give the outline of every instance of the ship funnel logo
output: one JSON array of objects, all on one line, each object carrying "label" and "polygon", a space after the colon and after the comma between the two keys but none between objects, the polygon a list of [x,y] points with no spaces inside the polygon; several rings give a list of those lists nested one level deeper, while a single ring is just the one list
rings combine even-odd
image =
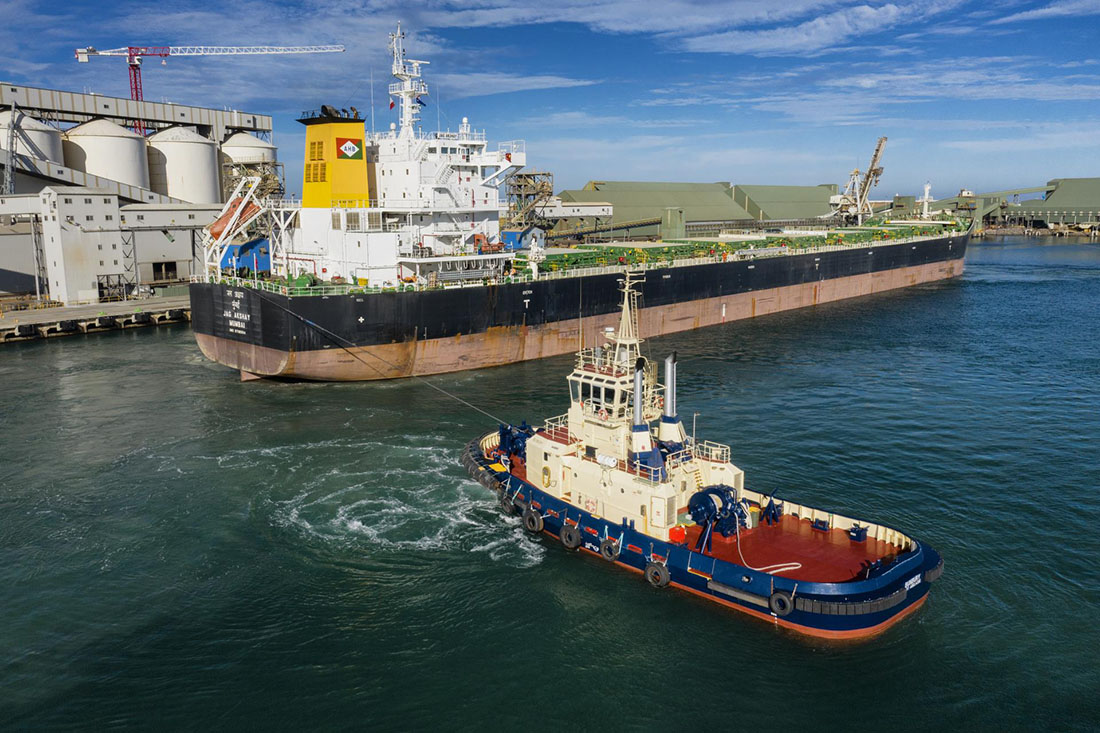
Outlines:
[{"label": "ship funnel logo", "polygon": [[351,159],[360,160],[363,158],[362,149],[362,139],[357,139],[337,138],[338,159]]}]

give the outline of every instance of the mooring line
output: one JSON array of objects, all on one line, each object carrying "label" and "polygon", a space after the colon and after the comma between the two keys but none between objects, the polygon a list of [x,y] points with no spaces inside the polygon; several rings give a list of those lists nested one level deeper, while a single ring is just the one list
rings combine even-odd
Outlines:
[{"label": "mooring line", "polygon": [[[326,336],[350,355],[380,375],[384,374],[381,370],[365,361],[355,352],[345,346],[343,342],[362,350],[369,355],[396,370],[400,369],[397,365],[382,357],[370,351],[369,347],[357,346],[353,342],[306,318],[300,314],[272,299],[266,298],[262,291],[253,291],[263,300],[273,305],[298,319],[305,324]],[[510,424],[451,392],[415,374],[409,374],[408,376],[473,410],[501,424]]]}]

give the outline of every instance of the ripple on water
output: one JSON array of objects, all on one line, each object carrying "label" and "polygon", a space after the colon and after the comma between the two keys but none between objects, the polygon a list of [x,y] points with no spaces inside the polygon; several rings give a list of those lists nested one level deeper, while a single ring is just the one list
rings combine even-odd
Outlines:
[{"label": "ripple on water", "polygon": [[[649,341],[653,356],[677,349],[685,419],[699,409],[698,435],[729,443],[751,486],[896,526],[942,551],[947,569],[923,609],[870,643],[853,645],[806,639],[691,597],[652,589],[637,576],[526,534],[457,463],[462,443],[493,425],[413,381],[364,384],[239,383],[231,372],[201,359],[186,329],[52,341],[6,352],[0,362],[0,409],[8,436],[0,471],[0,582],[6,590],[0,649],[5,707],[23,727],[286,727],[357,721],[384,728],[529,725],[530,690],[550,690],[589,727],[721,726],[838,728],[863,719],[894,729],[1086,728],[1097,716],[1097,631],[1088,611],[1100,605],[1098,462],[1091,438],[1098,434],[1100,257],[1090,248],[976,245],[963,279]],[[432,379],[511,421],[560,414],[569,356]]]}]

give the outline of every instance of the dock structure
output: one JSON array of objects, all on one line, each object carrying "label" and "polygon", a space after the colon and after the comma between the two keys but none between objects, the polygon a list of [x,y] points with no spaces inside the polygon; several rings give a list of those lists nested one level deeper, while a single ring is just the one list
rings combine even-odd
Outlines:
[{"label": "dock structure", "polygon": [[189,322],[191,313],[189,296],[172,296],[104,303],[23,310],[11,310],[0,313],[0,344],[151,326]]},{"label": "dock structure", "polygon": [[192,126],[205,136],[221,142],[231,131],[243,131],[268,135],[272,132],[272,116],[241,111],[168,103],[134,100],[126,98],[41,88],[0,81],[0,107],[9,107],[13,104],[32,116],[58,122],[79,124],[98,118],[108,119],[121,125],[128,125],[137,119],[153,130],[180,125]]}]

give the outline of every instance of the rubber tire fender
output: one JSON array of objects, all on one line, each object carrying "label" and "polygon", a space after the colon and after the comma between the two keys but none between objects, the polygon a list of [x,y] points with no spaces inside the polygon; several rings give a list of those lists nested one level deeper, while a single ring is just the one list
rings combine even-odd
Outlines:
[{"label": "rubber tire fender", "polygon": [[611,538],[604,538],[600,544],[600,553],[603,558],[609,562],[613,562],[617,560],[620,554],[619,545],[616,541]]},{"label": "rubber tire fender", "polygon": [[514,497],[510,496],[509,495],[506,488],[502,488],[499,497],[499,505],[504,514],[510,516],[514,516],[517,512],[517,507],[514,501]]},{"label": "rubber tire fender", "polygon": [[777,590],[772,593],[768,600],[768,606],[772,613],[779,617],[784,617],[790,614],[795,606],[792,594],[784,590]]},{"label": "rubber tire fender", "polygon": [[581,545],[583,541],[579,527],[565,523],[563,523],[559,536],[562,543],[565,548],[571,551],[577,550]]},{"label": "rubber tire fender", "polygon": [[662,588],[667,586],[670,581],[670,574],[666,565],[653,562],[649,562],[646,566],[644,571],[644,575],[647,581],[655,588]]},{"label": "rubber tire fender", "polygon": [[542,516],[539,512],[528,506],[523,513],[523,520],[524,528],[531,534],[536,535],[542,532],[544,528],[544,520]]}]

